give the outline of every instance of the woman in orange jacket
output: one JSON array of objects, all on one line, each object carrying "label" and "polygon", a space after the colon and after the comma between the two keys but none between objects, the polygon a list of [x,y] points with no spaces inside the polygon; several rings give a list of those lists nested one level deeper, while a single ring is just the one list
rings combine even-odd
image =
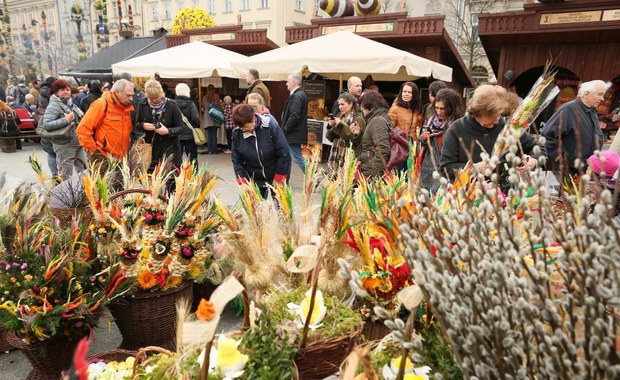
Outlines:
[{"label": "woman in orange jacket", "polygon": [[390,118],[393,126],[396,126],[403,130],[408,136],[412,140],[417,138],[417,130],[421,127],[423,116],[421,113],[420,93],[418,87],[412,82],[406,82],[402,84],[397,98],[388,112]]}]

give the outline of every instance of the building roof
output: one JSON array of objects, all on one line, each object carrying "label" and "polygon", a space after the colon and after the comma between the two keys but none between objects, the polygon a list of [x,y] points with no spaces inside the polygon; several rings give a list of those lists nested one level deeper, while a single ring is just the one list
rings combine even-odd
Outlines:
[{"label": "building roof", "polygon": [[[547,4],[535,3],[523,5],[524,10],[508,12],[479,14],[478,34],[495,74],[499,77],[503,71],[500,67],[503,52],[508,47],[520,49],[519,45],[529,46],[534,45],[559,46],[570,44],[585,47],[596,44],[615,43],[620,41],[620,18],[618,14],[618,0],[574,0],[569,2],[551,3]],[[564,58],[583,66],[584,56],[568,56],[565,52],[553,57],[554,63],[561,63]],[[544,61],[550,58],[545,49],[543,53],[543,62],[534,62],[532,56],[521,57],[521,63],[529,65],[544,65]],[[609,50],[609,56],[614,58],[614,53]],[[608,64],[616,61],[610,58]]]},{"label": "building roof", "polygon": [[120,41],[113,45],[100,51],[91,57],[84,61],[80,62],[71,68],[59,73],[59,75],[86,78],[101,78],[112,77],[112,64],[132,58],[155,52],[166,48],[165,37],[138,37],[136,38],[130,38]]},{"label": "building roof", "polygon": [[313,19],[310,25],[302,25],[285,28],[287,36],[286,42],[290,44],[302,41],[341,29],[353,30],[360,35],[454,68],[452,81],[463,87],[473,86],[475,82],[472,77],[470,72],[444,27],[444,16],[408,17],[406,12],[396,12],[363,17],[357,16],[317,19]]}]

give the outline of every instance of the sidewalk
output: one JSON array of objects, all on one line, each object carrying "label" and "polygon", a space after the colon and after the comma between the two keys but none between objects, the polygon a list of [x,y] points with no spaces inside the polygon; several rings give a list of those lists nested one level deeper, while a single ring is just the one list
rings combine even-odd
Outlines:
[{"label": "sidewalk", "polygon": [[[47,163],[46,154],[39,145],[31,142],[25,142],[22,150],[15,153],[6,153],[0,152],[0,173],[6,172],[9,186],[17,186],[21,181],[30,182],[36,181],[36,176],[27,161],[30,154],[35,154],[42,167],[47,170]],[[232,205],[237,202],[239,194],[232,167],[230,154],[221,153],[217,155],[199,155],[199,164],[204,164],[215,172],[221,178],[213,193],[218,195],[224,204]],[[29,363],[20,351],[15,350],[9,353],[0,353],[0,379],[5,380],[18,380],[25,379],[31,368]],[[96,342],[91,338],[90,354],[114,349],[121,343],[121,337],[114,323],[111,323],[111,330],[108,331],[106,320],[102,320],[99,328],[95,329]],[[227,307],[220,322],[218,331],[226,331],[240,327],[241,319],[235,316],[231,308]],[[294,194],[300,194],[304,178],[299,168],[293,164],[291,183]]]}]

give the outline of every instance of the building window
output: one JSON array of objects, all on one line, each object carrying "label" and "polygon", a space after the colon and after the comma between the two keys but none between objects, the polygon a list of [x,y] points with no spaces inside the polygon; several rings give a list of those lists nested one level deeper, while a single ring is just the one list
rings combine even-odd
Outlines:
[{"label": "building window", "polygon": [[184,6],[184,0],[177,0],[177,11],[181,11]]},{"label": "building window", "polygon": [[260,3],[260,8],[269,8],[269,1],[267,0],[261,0]]},{"label": "building window", "polygon": [[198,0],[192,0],[192,6],[194,7],[198,6]]},{"label": "building window", "polygon": [[153,21],[157,21],[158,19],[158,15],[157,6],[155,5],[151,5],[151,20]]},{"label": "building window", "polygon": [[209,14],[210,15],[214,15],[215,13],[215,1],[213,0],[208,0],[207,3],[207,11]]},{"label": "building window", "polygon": [[224,3],[224,11],[227,12],[232,12],[232,0],[225,0]]},{"label": "building window", "polygon": [[170,5],[171,4],[167,3],[165,4],[164,5],[164,20],[170,20],[171,18]]},{"label": "building window", "polygon": [[295,10],[298,11],[303,11],[303,0],[295,0]]},{"label": "building window", "polygon": [[249,0],[241,0],[241,10],[249,10],[250,8],[249,4]]},{"label": "building window", "polygon": [[140,8],[141,2],[137,0],[134,0],[133,4],[133,8],[132,10],[134,14],[140,14]]}]

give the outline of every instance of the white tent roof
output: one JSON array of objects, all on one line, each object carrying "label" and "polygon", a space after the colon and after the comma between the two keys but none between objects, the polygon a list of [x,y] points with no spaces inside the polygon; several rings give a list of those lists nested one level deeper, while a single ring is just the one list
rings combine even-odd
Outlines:
[{"label": "white tent roof", "polygon": [[452,68],[443,65],[407,52],[369,39],[348,31],[340,31],[290,45],[232,62],[232,67],[240,72],[244,72],[252,68],[258,69],[262,79],[285,80],[290,73],[297,73],[304,75],[311,73],[316,73],[331,79],[339,79],[341,75],[351,76],[356,75],[363,79],[369,74],[376,80],[398,81],[413,80],[422,77],[431,77],[448,82],[452,80]]},{"label": "white tent roof", "polygon": [[135,58],[113,64],[112,69],[114,74],[128,72],[134,76],[149,77],[156,72],[163,78],[199,78],[215,76],[237,78],[239,77],[231,67],[230,62],[242,60],[247,57],[240,54],[206,43],[197,41],[173,47]]}]

